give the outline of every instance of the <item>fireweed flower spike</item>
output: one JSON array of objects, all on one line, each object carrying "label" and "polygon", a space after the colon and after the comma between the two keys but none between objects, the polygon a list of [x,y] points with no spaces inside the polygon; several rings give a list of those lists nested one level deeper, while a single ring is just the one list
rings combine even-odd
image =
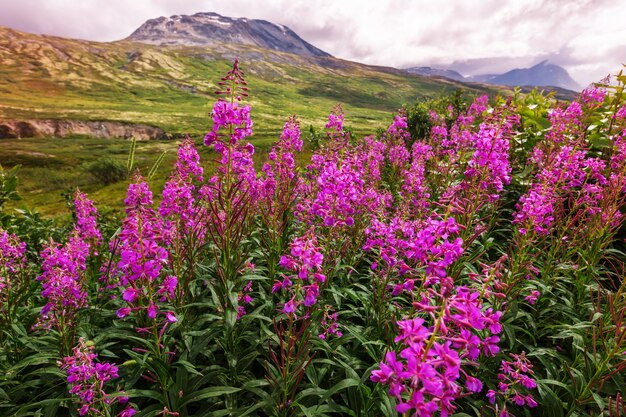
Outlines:
[{"label": "fireweed flower spike", "polygon": [[299,196],[297,191],[300,180],[296,170],[295,153],[301,151],[303,143],[299,125],[294,115],[285,122],[279,141],[274,144],[269,154],[268,161],[263,165],[261,174],[258,182],[260,218],[264,231],[261,235],[261,243],[268,253],[268,277],[274,278],[279,258],[284,253],[289,231],[294,219],[292,209]]},{"label": "fireweed flower spike", "polygon": [[167,239],[169,243],[191,233],[198,234],[198,217],[195,194],[197,190],[194,182],[202,183],[203,179],[203,169],[199,163],[199,156],[193,142],[187,137],[180,145],[178,151],[178,158],[172,174],[164,186],[163,199],[159,208],[159,215],[165,219],[165,227]]},{"label": "fireweed flower spike", "polygon": [[232,68],[219,83],[221,90],[215,93],[222,96],[214,105],[212,113],[213,125],[212,130],[206,135],[204,143],[220,155],[217,172],[200,191],[207,213],[207,231],[217,263],[217,289],[221,313],[234,310],[238,315],[239,307],[233,300],[233,288],[238,292],[244,284],[240,283],[242,266],[248,256],[242,253],[241,241],[249,232],[253,211],[256,207],[259,196],[259,185],[253,163],[254,146],[243,139],[252,135],[252,121],[250,115],[250,106],[240,104],[242,99],[247,96],[248,89],[237,60],[235,60]]},{"label": "fireweed flower spike", "polygon": [[73,332],[77,312],[87,306],[87,294],[82,284],[82,276],[86,268],[86,259],[89,253],[89,246],[79,236],[76,230],[65,246],[52,242],[41,252],[42,264],[42,274],[36,279],[42,283],[43,290],[42,295],[47,302],[40,312],[40,319],[37,326],[46,329],[55,328],[63,336]]},{"label": "fireweed flower spike", "polygon": [[16,300],[19,296],[21,291],[26,290],[28,286],[28,277],[25,273],[27,264],[25,256],[26,250],[26,244],[20,240],[18,236],[11,234],[0,228],[0,315],[1,319],[9,323],[12,317],[13,311],[16,306]]},{"label": "fireweed flower spike", "polygon": [[[227,99],[221,98],[215,102],[211,115],[213,120],[212,130],[205,136],[204,144],[213,148],[220,156],[218,172],[225,177],[225,187],[227,191],[236,182],[243,179],[249,192],[255,191],[256,175],[252,163],[252,156],[254,152],[254,146],[242,140],[252,135],[252,127],[253,123],[250,116],[250,105],[239,105],[243,97],[247,97],[248,88],[236,59],[233,67],[219,83],[225,90],[215,92],[219,95],[225,95]],[[216,176],[214,181],[219,180]]]},{"label": "fireweed flower spike", "polygon": [[162,270],[168,259],[168,254],[163,246],[164,240],[163,221],[155,214],[153,207],[152,194],[147,184],[140,175],[136,174],[133,182],[129,187],[127,197],[125,201],[127,217],[123,221],[121,231],[116,241],[111,241],[111,247],[119,249],[119,260],[117,264],[118,284],[122,292],[121,297],[127,306],[119,309],[117,313],[118,317],[123,318],[131,313],[143,311],[149,319],[155,319],[158,314],[164,314],[169,318],[171,311],[161,311],[163,303],[173,300],[178,280],[175,276],[163,276]]},{"label": "fireweed flower spike", "polygon": [[501,414],[507,416],[512,415],[507,409],[507,406],[515,404],[518,407],[524,407],[533,408],[538,405],[530,391],[536,388],[537,384],[533,377],[534,372],[532,363],[526,358],[525,351],[518,355],[511,353],[511,361],[502,361],[498,378],[499,382],[496,390],[489,390],[486,395],[489,402],[494,405],[495,410]]},{"label": "fireweed flower spike", "polygon": [[102,237],[96,222],[98,215],[97,209],[92,201],[87,198],[86,194],[77,189],[74,195],[74,204],[76,212],[76,225],[75,227],[81,239],[91,245],[92,249],[102,243]]},{"label": "fireweed flower spike", "polygon": [[[97,355],[93,352],[95,348],[93,344],[80,338],[77,346],[73,348],[73,355],[64,358],[58,365],[67,372],[67,381],[71,387],[69,392],[74,395],[79,406],[79,415],[83,416],[88,414],[99,415],[111,415],[110,411],[116,402],[122,403],[122,397],[113,397],[105,391],[105,384],[114,379],[118,378],[118,368],[114,364],[106,362],[96,362]],[[117,416],[132,417],[136,412],[130,405]]]},{"label": "fireweed flower spike", "polygon": [[422,300],[414,303],[418,311],[428,312],[431,317],[430,323],[421,317],[397,321],[398,332],[394,341],[401,349],[399,359],[395,351],[388,352],[384,361],[380,363],[380,369],[372,372],[371,381],[389,385],[389,394],[400,400],[396,411],[403,413],[413,410],[412,415],[432,416],[437,410],[443,415],[450,415],[456,409],[452,402],[464,394],[459,380],[464,375],[466,392],[478,392],[482,390],[482,381],[468,374],[466,368],[475,365],[481,351],[488,356],[493,356],[499,351],[497,334],[503,331],[499,322],[501,312],[493,313],[491,309],[482,306],[480,293],[461,286],[456,288],[452,294],[446,295],[446,285],[442,285],[441,291],[429,291],[429,299],[424,296]]},{"label": "fireweed flower spike", "polygon": [[280,260],[279,265],[284,269],[291,272],[294,275],[287,275],[280,281],[276,280],[271,291],[275,293],[282,290],[288,294],[288,301],[286,301],[282,309],[284,314],[297,316],[299,307],[302,306],[306,309],[316,303],[320,292],[320,287],[326,280],[326,276],[323,274],[321,269],[324,257],[318,246],[314,228],[310,228],[303,237],[295,238],[291,244],[290,255],[283,255]]},{"label": "fireweed flower spike", "polygon": [[[158,212],[163,220],[163,242],[167,245],[169,256],[169,265],[174,274],[166,279],[168,285],[174,285],[176,289],[176,298],[178,303],[182,303],[190,281],[193,279],[194,257],[206,240],[206,208],[200,203],[199,186],[203,181],[203,169],[200,164],[199,155],[191,139],[187,136],[178,147],[178,158],[171,175],[165,184],[162,195],[163,197]],[[173,281],[181,278],[180,285]]]}]

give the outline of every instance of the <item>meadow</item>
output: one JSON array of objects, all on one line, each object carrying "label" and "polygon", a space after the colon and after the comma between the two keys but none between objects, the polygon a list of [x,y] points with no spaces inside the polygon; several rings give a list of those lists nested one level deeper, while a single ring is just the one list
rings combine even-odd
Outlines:
[{"label": "meadow", "polygon": [[[586,89],[573,102],[560,102],[536,92],[505,97],[478,95],[467,101],[451,95],[419,102],[390,117],[385,127],[365,135],[337,104],[318,134],[310,136],[297,115],[284,118],[277,142],[251,143],[257,101],[236,61],[219,80],[204,138],[140,143],[132,150],[128,141],[93,142],[81,137],[62,141],[20,140],[6,149],[31,179],[17,189],[19,170],[4,168],[0,180],[0,414],[11,416],[501,416],[616,416],[626,414],[626,299],[624,238],[626,175],[626,76],[619,74],[614,83]],[[19,193],[66,185],[77,168],[96,177],[97,170],[75,150],[81,148],[97,160],[119,155],[120,178],[103,187],[85,173],[51,210],[66,210],[68,222],[53,222],[27,210],[12,210]],[[153,169],[163,150],[173,151]]]}]

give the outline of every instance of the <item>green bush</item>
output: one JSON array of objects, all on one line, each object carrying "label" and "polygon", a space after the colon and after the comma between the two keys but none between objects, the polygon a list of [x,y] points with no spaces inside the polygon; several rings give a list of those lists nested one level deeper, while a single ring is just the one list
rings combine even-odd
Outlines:
[{"label": "green bush", "polygon": [[97,180],[105,185],[113,184],[126,178],[127,174],[127,169],[124,163],[110,158],[105,158],[89,164],[86,169],[89,173],[93,175]]}]

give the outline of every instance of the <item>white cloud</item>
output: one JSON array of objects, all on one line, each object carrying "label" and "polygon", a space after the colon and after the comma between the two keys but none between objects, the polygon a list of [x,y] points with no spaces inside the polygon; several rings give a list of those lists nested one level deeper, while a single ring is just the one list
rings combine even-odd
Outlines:
[{"label": "white cloud", "polygon": [[120,39],[127,36],[145,20],[163,15],[190,14],[201,11],[213,11],[227,16],[259,18],[289,26],[306,40],[338,57],[372,64],[396,66],[433,65],[464,67],[465,72],[506,70],[504,64],[530,65],[545,57],[566,67],[577,81],[585,84],[618,70],[626,60],[624,40],[626,36],[626,0],[450,0],[437,2],[430,0],[382,0],[376,1],[354,0],[267,0],[263,1],[241,0],[110,0],[106,2],[91,0],[19,0],[0,0],[0,24],[28,31],[104,41]]}]

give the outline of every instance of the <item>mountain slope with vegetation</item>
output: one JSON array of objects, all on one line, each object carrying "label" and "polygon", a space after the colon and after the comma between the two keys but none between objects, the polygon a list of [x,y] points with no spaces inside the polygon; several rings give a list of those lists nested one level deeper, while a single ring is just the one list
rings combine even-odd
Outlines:
[{"label": "mountain slope with vegetation", "polygon": [[255,137],[259,140],[275,139],[282,121],[290,114],[296,113],[304,125],[320,125],[336,102],[343,102],[348,119],[368,133],[385,124],[394,110],[418,97],[431,97],[460,88],[479,93],[495,93],[496,89],[408,75],[396,69],[369,66],[330,57],[308,57],[279,52],[248,45],[224,44],[215,47],[199,46],[159,46],[127,41],[101,43],[29,34],[0,27],[0,119],[74,119],[138,123],[156,126],[171,134],[190,133],[197,136],[208,129],[209,103],[217,87],[215,80],[231,65],[234,58],[238,57],[248,76],[255,115]]}]

